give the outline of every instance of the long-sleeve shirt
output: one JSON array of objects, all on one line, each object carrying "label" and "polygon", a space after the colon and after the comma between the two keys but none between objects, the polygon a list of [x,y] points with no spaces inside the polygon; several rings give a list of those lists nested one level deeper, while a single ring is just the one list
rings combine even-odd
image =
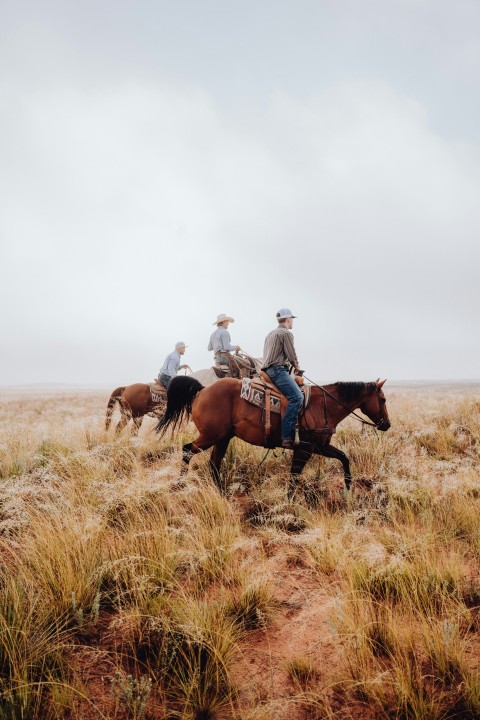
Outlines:
[{"label": "long-sleeve shirt", "polygon": [[162,367],[158,374],[162,374],[162,373],[171,377],[175,377],[177,375],[180,363],[181,355],[175,350],[166,357]]},{"label": "long-sleeve shirt", "polygon": [[208,350],[211,351],[213,350],[215,354],[219,352],[229,352],[235,350],[237,347],[231,344],[231,339],[230,334],[226,328],[222,327],[218,327],[212,334],[208,346]]},{"label": "long-sleeve shirt", "polygon": [[262,370],[275,365],[281,365],[286,366],[291,363],[297,369],[300,367],[294,345],[294,336],[283,324],[279,324],[277,328],[269,333],[265,339]]}]

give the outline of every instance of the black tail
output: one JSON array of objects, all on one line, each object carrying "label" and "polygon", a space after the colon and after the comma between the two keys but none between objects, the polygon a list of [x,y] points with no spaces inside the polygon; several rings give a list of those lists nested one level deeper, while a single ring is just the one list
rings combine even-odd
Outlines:
[{"label": "black tail", "polygon": [[187,376],[176,376],[169,384],[167,392],[167,407],[164,415],[155,427],[155,431],[163,435],[171,426],[174,431],[178,424],[182,423],[184,419],[190,415],[192,408],[192,403],[197,395],[205,387],[197,380]]}]

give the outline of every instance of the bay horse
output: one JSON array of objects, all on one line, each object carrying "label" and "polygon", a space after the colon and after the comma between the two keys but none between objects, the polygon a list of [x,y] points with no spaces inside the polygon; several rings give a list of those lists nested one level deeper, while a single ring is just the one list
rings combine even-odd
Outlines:
[{"label": "bay horse", "polygon": [[[145,415],[157,418],[163,414],[166,406],[166,389],[161,390],[165,397],[159,402],[153,402],[149,384],[136,383],[131,385],[116,388],[111,394],[107,405],[105,421],[105,430],[109,430],[113,412],[117,402],[120,410],[121,417],[116,427],[115,434],[119,434],[132,418],[133,420],[133,435],[137,434],[142,424]],[[241,350],[234,355],[239,361],[241,377],[252,377],[261,367],[261,359],[254,358]],[[226,377],[223,373],[212,367],[194,373],[189,376],[200,381],[204,387],[218,381],[220,377]]]},{"label": "bay horse", "polygon": [[[174,428],[190,415],[200,435],[192,442],[183,445],[183,461],[182,474],[186,472],[192,455],[212,447],[210,466],[214,480],[220,492],[226,491],[221,482],[220,467],[230,441],[234,436],[256,446],[265,446],[263,410],[240,397],[242,381],[226,378],[205,388],[193,377],[177,377],[170,383],[167,394],[167,407],[164,415],[154,429],[163,435],[168,428]],[[384,381],[377,380],[373,382],[339,382],[324,386],[312,385],[309,404],[300,416],[299,431],[300,444],[294,448],[288,493],[289,499],[294,495],[298,478],[313,453],[339,460],[343,466],[345,486],[348,492],[351,484],[350,463],[345,453],[329,443],[339,422],[358,409],[369,418],[376,429],[386,431],[390,426],[383,389]],[[272,446],[281,447],[281,418],[279,413],[271,413],[271,430]]]},{"label": "bay horse", "polygon": [[118,387],[112,392],[107,404],[105,423],[105,430],[108,430],[111,424],[112,416],[116,403],[118,403],[121,416],[114,433],[118,435],[132,418],[133,421],[133,435],[137,434],[142,424],[145,415],[157,418],[162,415],[165,409],[167,400],[166,391],[164,387],[162,393],[162,399],[158,401],[153,400],[149,384],[140,383],[136,383],[128,386]]}]

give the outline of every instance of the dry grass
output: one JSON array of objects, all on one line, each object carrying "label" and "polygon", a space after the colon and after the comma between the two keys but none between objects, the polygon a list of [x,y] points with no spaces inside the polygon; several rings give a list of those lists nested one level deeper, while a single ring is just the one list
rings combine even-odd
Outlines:
[{"label": "dry grass", "polygon": [[[480,718],[480,481],[480,399],[475,393],[387,392],[393,429],[380,437],[347,419],[335,441],[352,459],[354,493],[345,499],[340,468],[334,461],[314,458],[305,472],[304,487],[313,501],[307,506],[300,492],[294,503],[286,501],[287,455],[271,455],[260,465],[265,451],[235,442],[225,461],[226,498],[219,495],[207,473],[207,456],[195,458],[188,476],[179,482],[180,443],[191,436],[191,427],[180,437],[158,441],[147,418],[137,439],[126,433],[117,438],[102,431],[106,394],[6,396],[0,410],[0,666],[0,719],[153,718],[266,720],[331,718],[466,719]],[[98,671],[86,662],[90,652],[98,658]]]}]

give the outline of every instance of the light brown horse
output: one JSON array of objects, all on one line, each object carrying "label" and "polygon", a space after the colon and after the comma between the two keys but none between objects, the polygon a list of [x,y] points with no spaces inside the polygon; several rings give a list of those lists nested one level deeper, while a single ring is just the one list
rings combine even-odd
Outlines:
[{"label": "light brown horse", "polygon": [[131,419],[133,420],[133,434],[137,434],[142,424],[145,415],[157,418],[163,414],[166,406],[166,391],[165,387],[161,393],[162,399],[158,401],[154,401],[148,384],[140,383],[136,383],[131,385],[117,388],[112,392],[107,405],[105,421],[105,429],[108,430],[111,424],[112,416],[116,403],[118,403],[121,416],[114,433],[119,434]]},{"label": "light brown horse", "polygon": [[[155,427],[156,431],[163,434],[170,427],[174,428],[190,413],[199,433],[196,440],[183,446],[183,473],[187,470],[192,455],[213,446],[210,463],[214,479],[220,491],[224,491],[220,476],[220,468],[230,440],[235,436],[253,445],[265,446],[263,411],[240,397],[241,381],[233,379],[223,379],[205,389],[196,379],[189,377],[178,377],[171,382],[167,394],[167,406],[165,414]],[[350,464],[345,453],[331,445],[330,441],[338,423],[357,409],[361,410],[378,430],[385,431],[390,427],[385,398],[382,388],[385,381],[378,380],[374,382],[339,382],[321,387],[312,385],[310,401],[307,408],[300,418],[300,444],[294,449],[290,474],[289,497],[295,493],[297,479],[313,453],[337,459],[342,463],[346,488],[350,488],[351,481]],[[281,445],[281,414],[271,413],[271,438],[277,447]]]}]

